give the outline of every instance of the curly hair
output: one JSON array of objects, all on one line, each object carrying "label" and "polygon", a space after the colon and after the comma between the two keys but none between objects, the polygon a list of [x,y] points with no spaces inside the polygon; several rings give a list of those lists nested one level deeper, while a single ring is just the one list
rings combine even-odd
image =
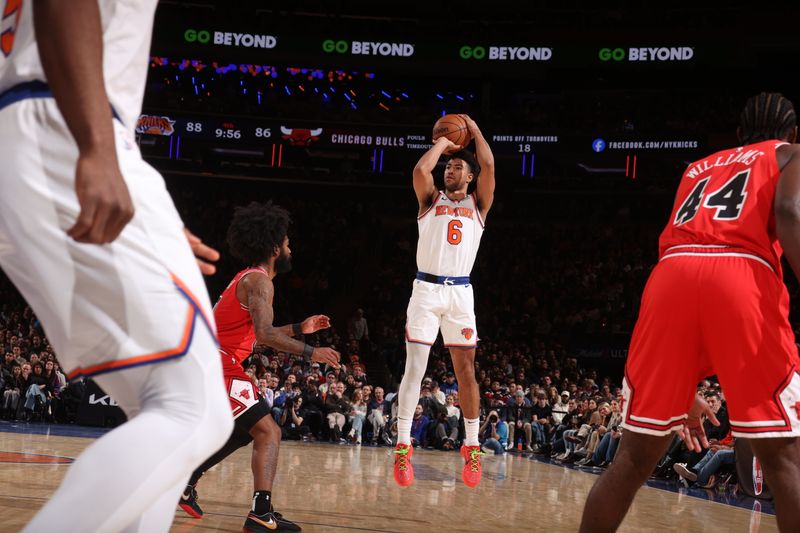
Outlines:
[{"label": "curly hair", "polygon": [[740,116],[740,134],[743,144],[749,144],[774,139],[784,140],[788,139],[796,125],[796,116],[792,102],[779,93],[769,93],[763,92],[758,95],[749,98]]},{"label": "curly hair", "polygon": [[266,261],[275,256],[275,247],[281,247],[287,234],[291,219],[288,211],[270,202],[264,204],[253,202],[246,206],[240,206],[235,209],[232,221],[228,229],[226,240],[232,255],[250,267]]}]

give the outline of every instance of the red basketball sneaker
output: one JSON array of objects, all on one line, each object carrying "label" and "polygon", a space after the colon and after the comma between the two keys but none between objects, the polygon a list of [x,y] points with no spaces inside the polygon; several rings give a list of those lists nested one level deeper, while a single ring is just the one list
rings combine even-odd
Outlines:
[{"label": "red basketball sneaker", "polygon": [[462,480],[468,487],[473,488],[477,486],[481,481],[482,473],[481,456],[486,454],[481,451],[480,446],[471,446],[463,445],[460,450],[462,457],[465,462],[462,472]]},{"label": "red basketball sneaker", "polygon": [[394,471],[394,479],[399,486],[408,486],[414,481],[414,473],[413,466],[410,460],[413,453],[413,449],[411,445],[407,444],[397,444],[397,445],[394,451],[395,456]]}]

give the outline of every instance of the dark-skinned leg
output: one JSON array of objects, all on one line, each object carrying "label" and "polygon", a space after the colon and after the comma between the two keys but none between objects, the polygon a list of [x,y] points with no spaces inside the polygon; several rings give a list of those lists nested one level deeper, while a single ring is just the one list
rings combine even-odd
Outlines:
[{"label": "dark-skinned leg", "polygon": [[763,439],[749,439],[754,453],[758,458],[764,471],[765,479],[774,498],[776,517],[779,529],[783,532],[791,532],[800,531],[800,516],[797,512],[800,507],[800,438],[765,438]]},{"label": "dark-skinned leg", "polygon": [[263,416],[250,430],[250,434],[253,438],[253,448],[251,465],[253,474],[255,491],[271,491],[277,468],[281,434],[280,429],[271,416]]},{"label": "dark-skinned leg", "polygon": [[243,431],[240,432],[236,427],[228,441],[224,446],[208,459],[199,467],[195,471],[190,478],[188,485],[195,486],[204,473],[221,462],[234,452],[250,443],[253,439],[249,435],[245,435]]},{"label": "dark-skinned leg", "polygon": [[614,461],[595,483],[589,494],[584,509],[580,529],[580,533],[602,533],[616,531],[626,514],[637,492],[650,475],[671,441],[672,435],[659,437],[626,431]]}]

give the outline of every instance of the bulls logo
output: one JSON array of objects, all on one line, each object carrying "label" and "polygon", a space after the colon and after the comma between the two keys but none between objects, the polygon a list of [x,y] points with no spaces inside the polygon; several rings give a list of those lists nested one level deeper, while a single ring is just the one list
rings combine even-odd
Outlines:
[{"label": "bulls logo", "polygon": [[0,49],[7,58],[10,55],[13,48],[16,30],[19,23],[22,11],[22,0],[6,0],[2,13],[2,19],[0,19]]},{"label": "bulls logo", "polygon": [[465,328],[461,330],[461,334],[463,335],[465,339],[469,340],[473,337],[474,333],[473,329],[469,328]]},{"label": "bulls logo", "polygon": [[753,476],[753,484],[754,494],[757,496],[761,495],[763,488],[763,479],[764,481],[763,472],[759,461],[755,456],[753,459],[753,466],[752,470]]},{"label": "bulls logo", "polygon": [[282,138],[288,141],[292,146],[307,147],[313,142],[318,141],[323,131],[322,128],[309,129],[307,128],[287,128],[281,125]]},{"label": "bulls logo", "polygon": [[241,397],[247,400],[250,400],[250,392],[247,388],[243,389],[239,392],[240,397]]},{"label": "bulls logo", "polygon": [[169,136],[173,134],[175,121],[165,116],[159,116],[143,115],[139,117],[136,126],[135,131],[140,134],[159,135]]}]

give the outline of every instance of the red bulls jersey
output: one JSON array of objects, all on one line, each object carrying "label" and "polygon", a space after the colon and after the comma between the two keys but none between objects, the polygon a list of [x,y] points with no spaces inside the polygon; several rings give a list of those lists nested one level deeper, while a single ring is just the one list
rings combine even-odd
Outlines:
[{"label": "red bulls jersey", "polygon": [[679,186],[670,220],[660,236],[659,247],[660,256],[711,254],[740,255],[757,259],[771,267],[777,274],[781,274],[780,259],[782,252],[776,233],[774,211],[774,198],[780,170],[776,158],[776,148],[786,142],[772,140],[718,152],[690,165],[684,173]]},{"label": "red bulls jersey", "polygon": [[238,273],[223,292],[213,309],[216,322],[224,373],[228,374],[232,371],[242,372],[241,362],[249,356],[252,351],[256,341],[253,322],[248,308],[239,301],[236,294],[238,283],[244,276],[253,273],[267,275],[266,271],[261,268],[248,268]]}]

